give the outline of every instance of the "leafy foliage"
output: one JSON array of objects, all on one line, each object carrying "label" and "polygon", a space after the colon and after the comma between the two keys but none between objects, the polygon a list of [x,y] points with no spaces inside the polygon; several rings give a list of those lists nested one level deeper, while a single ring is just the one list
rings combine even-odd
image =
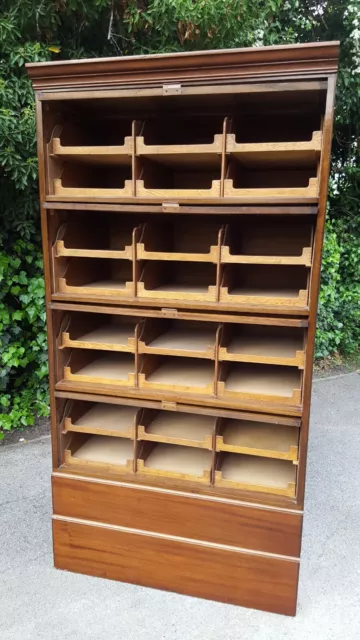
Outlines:
[{"label": "leafy foliage", "polygon": [[360,170],[358,160],[360,133],[360,13],[359,0],[321,0],[317,4],[304,0],[154,0],[3,0],[0,17],[0,359],[0,431],[34,422],[34,415],[46,415],[47,406],[44,297],[38,221],[37,172],[34,107],[32,90],[24,69],[24,62],[31,61],[202,49],[225,48],[340,39],[342,44],[337,99],[328,218],[324,250],[322,285],[320,296],[317,356],[324,357],[336,351],[353,352],[358,349],[360,334],[360,261],[359,214]]}]

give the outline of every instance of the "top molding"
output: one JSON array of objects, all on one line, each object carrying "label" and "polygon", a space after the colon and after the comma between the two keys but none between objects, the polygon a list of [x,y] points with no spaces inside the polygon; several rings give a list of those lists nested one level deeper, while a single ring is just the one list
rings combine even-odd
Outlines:
[{"label": "top molding", "polygon": [[339,41],[303,44],[193,52],[76,60],[26,64],[27,71],[32,81],[35,91],[73,90],[83,90],[124,87],[136,84],[137,86],[161,84],[174,81],[190,84],[212,81],[218,83],[245,80],[275,79],[279,77],[310,78],[326,77],[337,72],[339,52]]}]

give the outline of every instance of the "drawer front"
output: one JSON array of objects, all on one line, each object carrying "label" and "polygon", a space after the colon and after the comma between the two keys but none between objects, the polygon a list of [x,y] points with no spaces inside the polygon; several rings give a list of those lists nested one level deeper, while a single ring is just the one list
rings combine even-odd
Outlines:
[{"label": "drawer front", "polygon": [[158,489],[84,479],[69,478],[64,475],[53,475],[53,497],[54,515],[62,517],[69,517],[140,530],[240,548],[298,558],[300,554],[302,522],[302,514],[273,508],[263,508],[220,499],[196,496]]},{"label": "drawer front", "polygon": [[295,616],[299,565],[297,561],[247,553],[198,544],[105,526],[96,526],[66,520],[54,519],[53,524],[55,567],[61,569],[152,587],[243,606]]}]

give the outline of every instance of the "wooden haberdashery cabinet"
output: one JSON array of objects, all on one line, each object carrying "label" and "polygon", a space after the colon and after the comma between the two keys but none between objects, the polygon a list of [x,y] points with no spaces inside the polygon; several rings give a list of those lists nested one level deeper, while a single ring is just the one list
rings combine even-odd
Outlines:
[{"label": "wooden haberdashery cabinet", "polygon": [[262,48],[45,63],[26,65],[35,90],[49,350],[53,456],[53,527],[55,567],[290,615],[296,612],[315,330],[331,141],[338,52],[337,42]]}]

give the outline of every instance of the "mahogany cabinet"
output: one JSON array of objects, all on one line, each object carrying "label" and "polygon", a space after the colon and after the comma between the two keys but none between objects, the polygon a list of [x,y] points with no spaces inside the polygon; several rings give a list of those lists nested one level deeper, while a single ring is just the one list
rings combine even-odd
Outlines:
[{"label": "mahogany cabinet", "polygon": [[53,452],[53,526],[55,566],[65,569],[291,615],[296,611],[315,330],[331,142],[338,50],[337,42],[316,44],[34,64],[27,65],[35,89],[49,353]]}]

